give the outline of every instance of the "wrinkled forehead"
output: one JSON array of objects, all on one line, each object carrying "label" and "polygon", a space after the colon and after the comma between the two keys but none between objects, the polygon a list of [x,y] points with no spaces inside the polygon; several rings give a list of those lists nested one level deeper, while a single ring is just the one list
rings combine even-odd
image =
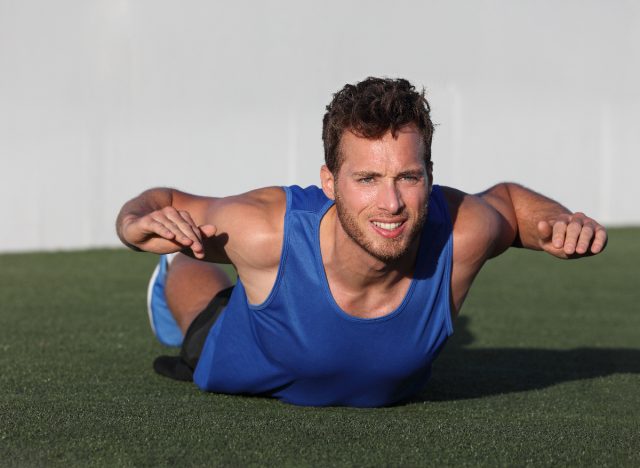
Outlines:
[{"label": "wrinkled forehead", "polygon": [[345,130],[341,139],[340,146],[341,166],[346,163],[350,166],[359,165],[392,164],[419,166],[425,167],[425,145],[421,134],[414,125],[408,125],[400,128],[395,132],[388,130],[381,136],[372,138],[363,136],[352,130]]}]

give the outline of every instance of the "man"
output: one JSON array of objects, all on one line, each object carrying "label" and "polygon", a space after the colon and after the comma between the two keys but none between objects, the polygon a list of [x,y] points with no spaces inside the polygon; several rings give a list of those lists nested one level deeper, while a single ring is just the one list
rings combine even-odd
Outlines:
[{"label": "man", "polygon": [[[116,227],[122,241],[132,249],[164,254],[180,252],[171,263],[163,256],[150,290],[152,323],[161,323],[155,315],[165,312],[174,328],[174,335],[161,341],[179,344],[185,334],[180,358],[160,357],[153,365],[160,374],[194,382],[203,390],[227,393],[269,395],[294,404],[321,405],[382,406],[405,400],[423,389],[430,375],[432,362],[453,330],[452,319],[459,313],[472,281],[485,262],[513,245],[544,251],[559,258],[574,258],[601,253],[607,243],[606,231],[596,221],[516,184],[501,183],[476,196],[433,184],[430,146],[433,132],[427,100],[406,80],[369,78],[355,85],[347,85],[335,95],[322,122],[326,164],[321,169],[321,187],[270,187],[227,198],[200,197],[169,189],[152,189],[123,205]],[[238,273],[238,283],[232,291],[229,279],[213,263],[232,263]]]}]

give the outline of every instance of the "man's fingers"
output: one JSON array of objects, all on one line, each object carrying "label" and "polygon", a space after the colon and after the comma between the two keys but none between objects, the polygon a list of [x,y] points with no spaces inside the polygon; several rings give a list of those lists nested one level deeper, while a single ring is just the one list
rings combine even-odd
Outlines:
[{"label": "man's fingers", "polygon": [[598,225],[595,232],[595,237],[593,242],[591,246],[591,252],[594,254],[600,253],[605,247],[607,243],[607,234],[605,229]]},{"label": "man's fingers", "polygon": [[146,232],[157,235],[163,238],[171,240],[175,239],[176,236],[174,232],[170,229],[163,223],[155,219],[151,218],[143,219],[143,228]]},{"label": "man's fingers", "polygon": [[202,240],[199,229],[198,229],[196,224],[191,217],[188,211],[178,211],[179,214],[185,221],[189,226],[200,242]]},{"label": "man's fingers", "polygon": [[576,253],[581,254],[585,254],[588,250],[594,235],[594,230],[592,225],[586,222],[582,227],[579,236],[575,250]]},{"label": "man's fingers", "polygon": [[565,234],[564,245],[564,251],[567,255],[571,255],[575,253],[578,242],[579,237],[582,231],[583,225],[581,220],[573,220],[567,225]]},{"label": "man's fingers", "polygon": [[[571,215],[563,215],[557,218],[546,221],[540,221],[538,224],[538,230],[543,247],[550,241],[552,250],[547,250],[554,255],[564,258],[588,255],[600,253],[606,246],[607,240],[607,234],[605,229],[594,220],[588,217],[582,213],[578,212]],[[551,236],[549,236],[549,229],[553,230]],[[560,255],[552,249],[560,250]]]},{"label": "man's fingers", "polygon": [[563,221],[557,221],[553,223],[553,227],[552,242],[553,247],[559,249],[563,248],[565,241],[565,237],[567,229],[567,224]]},{"label": "man's fingers", "polygon": [[171,241],[178,249],[187,247],[191,249],[195,257],[201,259],[205,257],[203,241],[203,234],[209,237],[215,233],[215,227],[208,225],[203,232],[196,224],[190,214],[186,211],[179,211],[172,207],[165,207],[146,216],[141,219],[141,226],[146,234],[147,239],[150,240],[150,235],[157,236]]},{"label": "man's fingers", "polygon": [[[161,235],[162,228],[168,230],[171,234],[171,236],[162,235],[162,237],[173,240],[181,245],[186,246],[190,246],[194,241],[188,237],[176,223],[171,220],[167,218],[157,218],[153,217],[152,222],[153,232]],[[159,227],[158,225],[163,226]]]},{"label": "man's fingers", "polygon": [[217,233],[217,228],[213,225],[209,224],[205,224],[198,227],[203,235],[208,238],[213,236]]},{"label": "man's fingers", "polygon": [[[161,253],[169,253],[188,248],[192,250],[195,257],[202,260],[205,256],[203,238],[213,236],[217,229],[211,225],[205,225],[203,230],[196,224],[190,214],[186,211],[179,211],[172,207],[164,207],[141,217],[131,216],[123,225],[123,236],[130,243],[145,250]],[[156,242],[165,240],[169,242]]]},{"label": "man's fingers", "polygon": [[205,255],[204,249],[204,245],[202,241],[202,236],[201,232],[199,228],[193,220],[190,214],[186,211],[179,211],[180,216],[185,220],[189,227],[189,228],[197,238],[191,246],[191,248],[196,258],[203,259]]},{"label": "man's fingers", "polygon": [[190,216],[184,212],[179,212],[174,209],[170,210],[166,210],[164,213],[167,219],[172,223],[175,228],[174,232],[180,242],[187,246],[191,246],[194,251],[201,251],[202,249],[199,232],[195,224],[189,224]]}]

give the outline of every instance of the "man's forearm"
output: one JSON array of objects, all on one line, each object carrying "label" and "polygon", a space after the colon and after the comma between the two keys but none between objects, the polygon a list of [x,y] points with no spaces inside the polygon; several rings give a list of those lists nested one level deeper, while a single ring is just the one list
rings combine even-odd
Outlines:
[{"label": "man's forearm", "polygon": [[133,219],[141,217],[152,212],[172,205],[173,197],[173,190],[166,188],[154,188],[146,191],[125,203],[121,209],[116,220],[116,231],[118,236],[123,243],[131,249],[139,251],[140,249],[126,240],[123,234],[123,228],[127,222]]},{"label": "man's forearm", "polygon": [[513,208],[513,212],[517,226],[517,235],[513,245],[537,250],[541,250],[540,239],[538,229],[538,222],[554,219],[562,215],[570,215],[572,212],[559,203],[541,194],[515,183],[502,183],[501,185],[507,193]]},{"label": "man's forearm", "polygon": [[606,229],[596,221],[580,212],[572,212],[556,201],[514,183],[505,183],[494,186],[480,196],[502,215],[511,234],[510,241],[512,246],[518,246],[536,250],[543,250],[552,255],[561,258],[576,258],[598,254],[606,247],[607,241]]},{"label": "man's forearm", "polygon": [[[203,241],[203,236],[208,238],[214,235],[217,227],[207,222],[207,217],[200,212],[206,210],[210,200],[166,188],[156,188],[144,192],[137,197],[124,204],[116,220],[116,230],[119,237],[125,245],[136,251],[144,251],[162,254],[177,252],[189,248],[193,253],[194,257],[203,259],[205,255]],[[196,224],[195,220],[200,220],[200,224]]]}]

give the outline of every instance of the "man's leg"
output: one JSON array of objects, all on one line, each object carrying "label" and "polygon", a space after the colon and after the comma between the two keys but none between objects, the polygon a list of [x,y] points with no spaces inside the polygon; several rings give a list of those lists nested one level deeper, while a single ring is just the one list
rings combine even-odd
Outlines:
[{"label": "man's leg", "polygon": [[218,265],[193,259],[182,254],[178,254],[171,263],[167,271],[165,291],[167,304],[183,334],[184,335],[193,321],[205,308],[217,293],[231,286],[232,282],[226,274]]},{"label": "man's leg", "polygon": [[221,268],[217,265],[192,259],[179,253],[172,260],[166,270],[166,282],[164,286],[164,296],[168,307],[182,333],[183,337],[179,356],[159,356],[153,363],[154,370],[161,375],[177,380],[192,381],[193,374],[209,331],[228,302],[232,289],[231,281]]}]

